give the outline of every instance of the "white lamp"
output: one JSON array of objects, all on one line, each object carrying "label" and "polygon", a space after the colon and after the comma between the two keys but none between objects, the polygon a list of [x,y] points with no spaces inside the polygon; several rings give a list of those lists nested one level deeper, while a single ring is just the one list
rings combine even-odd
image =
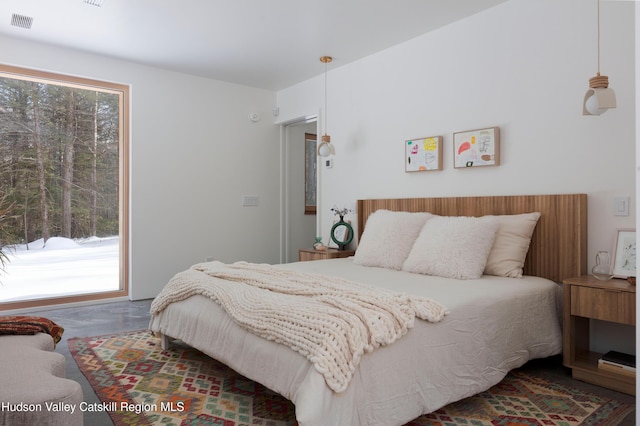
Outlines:
[{"label": "white lamp", "polygon": [[588,90],[585,96],[583,107],[583,115],[600,115],[609,109],[616,107],[616,102],[615,93],[613,89],[606,87],[593,87]]},{"label": "white lamp", "polygon": [[616,99],[614,90],[608,87],[608,76],[600,76],[600,0],[597,0],[597,33],[598,71],[596,76],[589,79],[589,90],[586,92],[583,103],[583,115],[600,115],[611,108],[616,108]]},{"label": "white lamp", "polygon": [[335,155],[335,149],[333,145],[331,144],[330,140],[330,136],[325,134],[321,138],[321,142],[318,147],[318,155],[322,157],[327,157],[330,155]]},{"label": "white lamp", "polygon": [[327,123],[327,116],[328,118],[327,109],[327,64],[332,61],[332,56],[322,56],[319,60],[325,64],[325,104],[323,117],[324,119],[324,134],[321,138],[321,142],[318,146],[317,152],[319,156],[323,157],[327,157],[330,155],[335,155],[335,149],[331,142],[330,136],[326,133]]}]

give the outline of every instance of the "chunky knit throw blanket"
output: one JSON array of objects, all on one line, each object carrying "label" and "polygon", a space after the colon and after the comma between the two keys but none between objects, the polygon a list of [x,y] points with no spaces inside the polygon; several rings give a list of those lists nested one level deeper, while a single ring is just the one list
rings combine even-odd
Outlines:
[{"label": "chunky knit throw blanket", "polygon": [[206,296],[220,304],[236,323],[258,336],[286,345],[307,357],[324,377],[328,386],[337,393],[346,389],[363,354],[383,345],[388,345],[401,337],[413,326],[415,317],[431,322],[438,322],[448,313],[444,307],[429,299],[363,285],[336,277],[293,271],[269,265],[240,262],[228,265],[218,262],[209,262],[195,265],[172,278],[151,305],[151,313],[156,315],[171,303],[196,295]]}]

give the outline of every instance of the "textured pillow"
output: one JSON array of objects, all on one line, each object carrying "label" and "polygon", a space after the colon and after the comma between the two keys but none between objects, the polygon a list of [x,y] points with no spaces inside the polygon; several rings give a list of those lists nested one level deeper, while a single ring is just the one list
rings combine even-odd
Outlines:
[{"label": "textured pillow", "polygon": [[427,213],[397,212],[386,210],[376,210],[367,220],[366,225],[353,259],[354,263],[365,266],[381,267],[389,269],[400,270],[425,222],[434,215]]},{"label": "textured pillow", "polygon": [[482,276],[489,253],[493,245],[499,224],[497,220],[490,218],[436,216],[427,221],[415,242],[410,254],[404,263],[402,269],[409,272],[459,279],[476,279]]},{"label": "textured pillow", "polygon": [[541,215],[539,212],[515,215],[485,216],[494,218],[499,221],[500,225],[496,234],[494,245],[489,255],[485,269],[485,274],[492,275],[519,278],[523,277],[523,268],[530,243],[535,227]]}]

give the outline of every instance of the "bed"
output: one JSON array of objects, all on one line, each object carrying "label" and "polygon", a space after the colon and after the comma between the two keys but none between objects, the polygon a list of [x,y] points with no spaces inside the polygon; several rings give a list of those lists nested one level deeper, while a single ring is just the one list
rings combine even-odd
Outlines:
[{"label": "bed", "polygon": [[[338,392],[329,387],[326,377],[306,355],[283,344],[260,337],[237,324],[218,303],[199,293],[173,301],[151,315],[150,330],[162,336],[165,347],[173,339],[179,339],[286,397],[295,404],[297,422],[302,426],[331,425],[401,425],[450,403],[481,392],[501,381],[508,372],[532,359],[547,357],[561,352],[562,342],[559,320],[558,283],[568,277],[586,273],[587,198],[585,194],[393,199],[359,200],[356,205],[360,244],[355,257],[276,265],[282,271],[324,276],[411,295],[417,298],[428,298],[445,307],[447,313],[441,320],[432,322],[415,319],[407,333],[393,342],[363,354],[346,387]],[[388,216],[426,212],[435,215],[426,219],[402,265],[408,264],[427,227],[435,217],[441,221],[454,221],[466,218],[490,219],[540,213],[530,235],[521,278],[486,274],[485,269],[478,278],[428,275],[419,268],[440,267],[443,262],[424,266],[419,257],[412,270],[398,270],[388,265],[368,266],[365,248],[379,249],[371,237],[384,211]],[[431,245],[442,226],[432,225],[425,247]],[[465,271],[466,262],[453,265]],[[388,261],[393,255],[372,261]],[[395,240],[404,240],[394,231]],[[454,229],[462,229],[457,221]]]}]

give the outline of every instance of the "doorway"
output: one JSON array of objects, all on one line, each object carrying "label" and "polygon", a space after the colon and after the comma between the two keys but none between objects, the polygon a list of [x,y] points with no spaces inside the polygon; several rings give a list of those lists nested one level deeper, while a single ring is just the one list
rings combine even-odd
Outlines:
[{"label": "doorway", "polygon": [[[307,146],[309,137],[304,135],[317,135],[317,119],[313,117],[292,122],[283,126],[284,134],[283,159],[284,168],[283,179],[284,206],[283,223],[283,257],[282,262],[286,263],[298,261],[299,249],[312,247],[316,234],[317,216],[309,206],[308,193],[305,183],[309,178],[309,162],[305,159],[309,151],[304,148]],[[318,181],[316,176],[316,186]]]}]

